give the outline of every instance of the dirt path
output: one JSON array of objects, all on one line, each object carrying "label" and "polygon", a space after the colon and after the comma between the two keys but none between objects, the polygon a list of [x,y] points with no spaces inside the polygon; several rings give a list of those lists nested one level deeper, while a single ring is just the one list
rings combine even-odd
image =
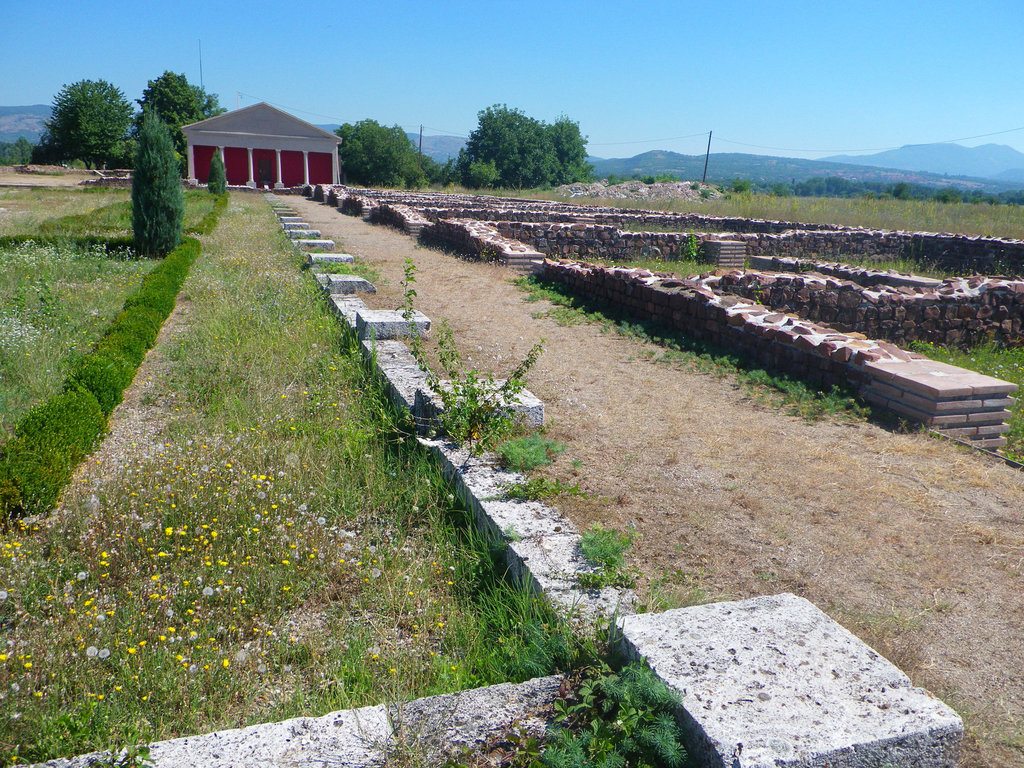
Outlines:
[{"label": "dirt path", "polygon": [[632,551],[652,600],[665,596],[670,607],[689,602],[791,591],[805,596],[896,662],[918,683],[939,694],[963,714],[970,730],[965,765],[1024,766],[1024,677],[1019,663],[1024,637],[1024,474],[921,434],[894,434],[867,423],[807,422],[754,404],[733,381],[650,360],[653,347],[585,325],[564,327],[536,314],[546,306],[525,301],[502,267],[463,261],[435,250],[415,246],[413,239],[391,229],[370,225],[309,200],[290,198],[304,218],[383,275],[371,306],[399,308],[403,260],[410,255],[417,266],[417,306],[435,321],[448,318],[460,349],[481,369],[504,373],[540,338],[546,339],[544,354],[530,376],[528,387],[545,402],[550,436],[569,445],[548,473],[579,485],[597,499],[560,498],[558,504],[581,529],[595,521],[639,534]]}]

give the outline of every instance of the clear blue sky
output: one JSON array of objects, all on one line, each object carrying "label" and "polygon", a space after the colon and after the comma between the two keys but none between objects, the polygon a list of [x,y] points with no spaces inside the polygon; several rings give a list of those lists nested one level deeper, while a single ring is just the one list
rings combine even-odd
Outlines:
[{"label": "clear blue sky", "polygon": [[1021,0],[808,2],[720,0],[631,2],[406,0],[266,2],[195,2],[0,0],[6,29],[0,49],[0,105],[50,104],[62,86],[82,79],[108,79],[134,101],[149,81],[169,69],[199,83],[201,38],[204,85],[229,109],[265,100],[313,123],[352,122],[368,118],[431,134],[469,134],[481,109],[501,102],[547,122],[563,114],[579,122],[593,156],[626,157],[655,148],[703,154],[709,129],[714,131],[712,150],[809,157],[958,139],[970,146],[994,141],[1024,152],[1024,4]]}]

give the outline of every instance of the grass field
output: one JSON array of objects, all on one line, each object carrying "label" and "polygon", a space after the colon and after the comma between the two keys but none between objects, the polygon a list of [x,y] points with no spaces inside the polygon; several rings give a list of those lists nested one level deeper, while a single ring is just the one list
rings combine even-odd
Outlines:
[{"label": "grass field", "polygon": [[70,361],[74,355],[86,352],[121,308],[125,298],[157,262],[112,257],[99,248],[83,250],[65,246],[23,244],[0,250],[0,442],[6,440],[17,421],[27,410],[60,390]]},{"label": "grass field", "polygon": [[97,490],[69,493],[59,518],[19,523],[0,538],[0,762],[39,760],[117,745],[385,702],[536,676],[571,663],[577,643],[540,601],[508,586],[494,572],[487,550],[474,538],[437,470],[396,421],[345,338],[260,197],[236,195],[218,230],[208,238],[182,294],[188,308],[173,343],[164,344],[153,406],[164,411],[166,426],[153,443],[133,446]]}]

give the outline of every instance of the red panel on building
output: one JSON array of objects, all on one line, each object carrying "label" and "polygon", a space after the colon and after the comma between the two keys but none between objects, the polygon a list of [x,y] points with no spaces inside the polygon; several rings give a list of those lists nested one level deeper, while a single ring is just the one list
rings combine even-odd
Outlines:
[{"label": "red panel on building", "polygon": [[286,150],[281,152],[281,160],[282,182],[285,187],[290,187],[301,186],[304,181],[304,168],[303,153],[299,151]]},{"label": "red panel on building", "polygon": [[208,180],[210,165],[212,158],[216,148],[212,146],[196,145],[192,147],[195,176],[200,183],[206,183]]},{"label": "red panel on building", "polygon": [[308,156],[309,172],[309,184],[333,184],[333,172],[332,157],[330,153],[309,152]]},{"label": "red panel on building", "polygon": [[236,147],[224,147],[226,177],[228,184],[234,186],[245,186],[249,180],[248,157],[247,149]]},{"label": "red panel on building", "polygon": [[277,167],[276,152],[271,149],[253,149],[253,153],[254,178],[257,188],[263,187],[270,188],[278,181],[277,176]]}]

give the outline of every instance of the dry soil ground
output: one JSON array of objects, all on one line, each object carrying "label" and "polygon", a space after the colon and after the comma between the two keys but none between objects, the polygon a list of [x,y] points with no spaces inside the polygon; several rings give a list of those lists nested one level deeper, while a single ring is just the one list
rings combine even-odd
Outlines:
[{"label": "dry soil ground", "polygon": [[545,306],[527,302],[502,267],[466,261],[423,247],[394,230],[368,224],[310,200],[288,198],[306,219],[380,273],[379,293],[367,302],[383,309],[401,306],[403,261],[410,256],[417,266],[417,306],[435,321],[447,317],[461,350],[478,369],[507,372],[540,337],[546,340],[544,352],[527,386],[545,402],[550,436],[569,445],[548,474],[579,484],[592,498],[560,497],[556,502],[581,529],[596,521],[638,534],[631,553],[653,605],[659,595],[677,604],[791,591],[808,598],[900,665],[917,683],[939,694],[965,717],[969,730],[964,765],[1024,766],[1024,509],[1024,474],[922,434],[897,434],[866,422],[805,421],[754,403],[734,381],[650,360],[651,345],[601,331],[597,325],[559,326],[551,317],[534,317]]}]

